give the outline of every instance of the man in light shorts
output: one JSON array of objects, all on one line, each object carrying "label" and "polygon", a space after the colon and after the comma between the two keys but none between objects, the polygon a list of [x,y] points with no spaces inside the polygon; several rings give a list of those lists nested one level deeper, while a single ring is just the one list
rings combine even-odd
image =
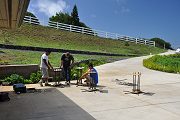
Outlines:
[{"label": "man in light shorts", "polygon": [[50,56],[51,51],[47,50],[41,57],[40,69],[42,73],[42,78],[39,82],[41,87],[43,86],[43,80],[45,82],[45,86],[46,86],[50,85],[48,83],[49,74],[48,76],[48,69],[53,69],[53,68],[50,63],[48,59],[49,54]]}]

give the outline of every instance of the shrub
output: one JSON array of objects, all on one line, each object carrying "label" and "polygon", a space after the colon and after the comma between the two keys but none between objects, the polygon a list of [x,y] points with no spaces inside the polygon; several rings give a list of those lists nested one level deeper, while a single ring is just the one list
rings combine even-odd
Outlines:
[{"label": "shrub", "polygon": [[124,44],[125,46],[129,46],[129,42],[127,40]]},{"label": "shrub", "polygon": [[41,72],[39,70],[37,73],[33,73],[30,75],[30,79],[29,80],[33,83],[38,83],[41,78]]},{"label": "shrub", "polygon": [[31,74],[29,79],[24,79],[23,76],[21,76],[17,74],[13,74],[10,76],[5,78],[4,81],[5,82],[9,82],[11,84],[21,83],[26,84],[38,83],[41,78],[41,74],[39,70],[37,73],[33,73]]},{"label": "shrub", "polygon": [[25,79],[23,83],[26,84],[32,84],[32,81],[27,79]]},{"label": "shrub", "polygon": [[20,83],[24,83],[24,78],[21,76],[17,74],[12,74],[12,75],[4,79],[6,80],[3,81],[8,82],[10,82],[12,84]]},{"label": "shrub", "polygon": [[176,54],[172,55],[167,55],[169,56],[164,55],[164,56],[157,55],[147,59],[143,60],[143,65],[148,68],[151,69],[152,69],[165,72],[174,73],[180,73],[180,55]]}]

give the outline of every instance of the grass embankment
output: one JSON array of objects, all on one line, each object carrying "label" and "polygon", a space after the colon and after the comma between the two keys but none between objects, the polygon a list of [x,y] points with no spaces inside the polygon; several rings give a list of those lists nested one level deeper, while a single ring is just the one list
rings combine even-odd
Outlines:
[{"label": "grass embankment", "polygon": [[180,54],[176,54],[172,55],[162,55],[164,56],[157,55],[152,57],[148,59],[143,60],[143,65],[148,68],[151,69],[165,72],[174,73],[180,73]]},{"label": "grass embankment", "polygon": [[[40,64],[40,58],[43,53],[43,52],[28,51],[14,50],[1,49],[0,52],[0,65],[3,64]],[[127,58],[125,57],[118,57],[106,56],[90,55],[82,55],[76,54],[72,56],[74,56],[75,62],[78,62],[82,60],[93,59],[94,59],[101,62],[103,65],[103,63],[112,62],[117,60]],[[56,53],[52,52],[49,57],[49,59],[52,65],[56,67],[58,67],[60,63],[60,60],[62,53]]]},{"label": "grass embankment", "polygon": [[0,30],[0,43],[3,44],[21,45],[24,46],[32,46],[50,48],[70,49],[71,50],[82,50],[86,51],[103,52],[114,53],[125,54],[129,54],[146,55],[151,53],[154,54],[162,52],[164,52],[164,50],[150,46],[142,45],[133,43],[129,43],[129,46],[126,45],[125,42],[120,41],[116,40],[102,38],[94,36],[86,35],[79,33],[75,33],[66,31],[58,30],[51,28],[45,27],[26,24],[23,24],[21,27],[15,30],[11,30],[3,29]]}]

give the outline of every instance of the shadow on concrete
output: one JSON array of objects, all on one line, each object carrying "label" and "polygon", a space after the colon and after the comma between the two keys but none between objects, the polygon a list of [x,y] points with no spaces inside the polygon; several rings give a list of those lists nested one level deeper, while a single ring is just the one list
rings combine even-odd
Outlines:
[{"label": "shadow on concrete", "polygon": [[137,86],[135,84],[128,82],[124,82],[128,79],[121,79],[123,80],[116,79],[111,81],[113,82],[117,82],[115,83],[119,85],[132,86]]},{"label": "shadow on concrete", "polygon": [[150,96],[152,96],[156,93],[148,92],[144,92],[143,95]]},{"label": "shadow on concrete", "polygon": [[104,93],[108,93],[108,90],[102,89],[97,89],[99,88],[95,89],[90,89],[86,88],[88,89],[81,89],[83,93],[84,92],[92,92],[96,93],[97,92]]},{"label": "shadow on concrete", "polygon": [[122,91],[126,94],[134,94],[141,95],[139,94],[148,96],[152,96],[156,93],[149,92],[145,92],[141,91],[139,93],[135,93],[131,91]]},{"label": "shadow on concrete", "polygon": [[55,88],[51,88],[47,89],[41,89],[33,90],[33,89],[26,93],[18,94],[13,93],[15,92],[9,92],[9,93],[11,100],[7,102],[1,102],[0,105],[0,119],[3,120],[95,120],[92,116],[85,111],[76,104],[62,93]]},{"label": "shadow on concrete", "polygon": [[[137,84],[135,84],[128,82],[124,82],[128,79],[121,79],[123,80],[116,79],[111,81],[113,82],[117,82],[115,83],[119,85],[132,86],[137,86]],[[139,95],[140,94],[148,96],[152,96],[156,93],[148,92],[144,92],[142,91],[138,93],[134,93],[131,91],[122,91],[126,93],[124,94],[138,94]]]}]

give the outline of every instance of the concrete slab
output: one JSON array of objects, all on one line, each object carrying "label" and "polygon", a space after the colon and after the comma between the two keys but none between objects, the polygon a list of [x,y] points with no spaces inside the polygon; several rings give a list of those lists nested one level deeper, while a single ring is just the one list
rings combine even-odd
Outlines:
[{"label": "concrete slab", "polygon": [[20,94],[18,95],[14,93],[10,93],[10,96],[11,100],[7,102],[0,102],[0,119],[3,120],[60,120],[85,120],[85,119],[89,120],[93,120],[95,119],[76,104],[55,88],[45,88],[37,92]]}]

